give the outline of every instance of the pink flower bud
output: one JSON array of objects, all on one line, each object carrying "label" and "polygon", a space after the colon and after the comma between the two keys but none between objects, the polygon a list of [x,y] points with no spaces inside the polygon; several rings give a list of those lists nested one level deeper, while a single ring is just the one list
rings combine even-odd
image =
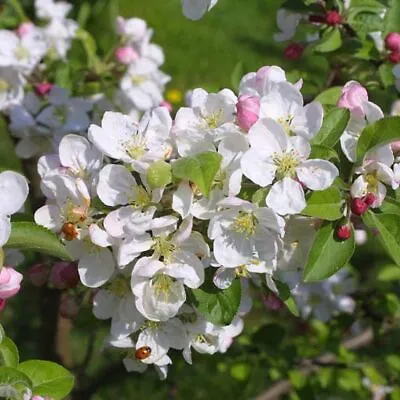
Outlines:
[{"label": "pink flower bud", "polygon": [[390,32],[385,38],[385,46],[388,50],[396,52],[400,52],[400,33],[394,32]]},{"label": "pink flower bud", "polygon": [[355,81],[350,81],[343,87],[342,91],[342,95],[338,101],[337,106],[341,108],[346,108],[350,110],[355,116],[359,117],[363,117],[365,114],[363,107],[363,104],[368,101],[368,93],[366,89],[359,83]]},{"label": "pink flower bud", "polygon": [[342,241],[348,240],[352,235],[352,231],[350,225],[348,224],[344,225],[341,225],[336,228],[336,238]]},{"label": "pink flower bud", "polygon": [[76,287],[79,282],[79,276],[77,267],[77,263],[63,262],[58,262],[53,265],[51,272],[49,282],[56,288],[61,290],[68,289]]},{"label": "pink flower bud", "polygon": [[71,319],[77,316],[79,312],[80,306],[76,298],[76,297],[66,294],[64,294],[61,298],[59,312],[62,317],[67,319]]},{"label": "pink flower bud", "polygon": [[342,18],[340,14],[337,11],[333,10],[329,10],[331,11],[327,11],[325,17],[326,24],[332,26],[338,25],[342,23]]},{"label": "pink flower bud", "polygon": [[305,48],[303,44],[299,43],[292,43],[288,45],[284,51],[284,55],[286,59],[293,61],[298,60],[302,55]]},{"label": "pink flower bud", "polygon": [[284,306],[284,304],[280,298],[274,293],[270,292],[270,293],[264,296],[263,297],[263,303],[265,307],[271,310],[276,311],[281,310]]},{"label": "pink flower bud", "polygon": [[22,274],[21,274],[11,267],[3,267],[0,272],[0,299],[6,300],[14,296],[19,292],[20,288],[20,284],[23,278]]},{"label": "pink flower bud", "polygon": [[400,153],[400,141],[396,141],[391,144],[391,148],[394,154],[396,155]]},{"label": "pink flower bud", "polygon": [[48,94],[51,90],[53,86],[51,83],[46,82],[43,82],[36,84],[34,87],[35,92],[38,96],[43,97]]},{"label": "pink flower bud", "polygon": [[396,64],[400,63],[400,51],[393,51],[388,55],[388,59],[390,63]]},{"label": "pink flower bud", "polygon": [[17,35],[22,38],[24,36],[30,33],[34,29],[35,25],[31,22],[25,22],[21,24],[20,24],[18,28],[16,30]]},{"label": "pink flower bud", "polygon": [[366,213],[369,207],[368,206],[364,200],[360,198],[353,198],[351,204],[351,211],[356,215],[360,216]]},{"label": "pink flower bud", "polygon": [[167,108],[168,112],[171,113],[173,112],[173,107],[171,103],[165,100],[163,100],[160,104],[161,107],[163,107]]},{"label": "pink flower bud", "polygon": [[138,59],[139,59],[139,55],[138,54],[132,47],[128,46],[124,47],[121,47],[116,49],[115,53],[115,57],[117,61],[119,63],[127,65],[132,63]]},{"label": "pink flower bud", "polygon": [[48,278],[49,274],[49,270],[47,266],[44,264],[39,263],[32,266],[31,266],[27,272],[29,278],[31,282],[34,286],[39,287],[43,286],[46,282]]},{"label": "pink flower bud", "polygon": [[238,99],[236,106],[237,112],[237,122],[240,127],[247,132],[257,121],[259,117],[260,103],[260,99],[257,97],[249,95],[241,95]]}]

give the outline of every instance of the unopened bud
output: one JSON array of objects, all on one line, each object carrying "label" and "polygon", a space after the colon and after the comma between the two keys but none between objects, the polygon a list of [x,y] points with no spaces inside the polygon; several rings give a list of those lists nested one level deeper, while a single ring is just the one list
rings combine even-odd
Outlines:
[{"label": "unopened bud", "polygon": [[351,202],[351,211],[355,214],[359,216],[360,216],[366,213],[368,209],[368,206],[364,200],[360,198],[353,198]]},{"label": "unopened bud", "polygon": [[340,14],[337,11],[333,10],[329,10],[331,11],[327,11],[325,17],[325,23],[326,21],[327,25],[332,26],[338,25],[342,23],[342,18]]},{"label": "unopened bud", "polygon": [[51,272],[49,281],[55,288],[61,290],[66,289],[75,288],[79,282],[79,276],[77,267],[77,263],[63,262],[58,262],[53,265]]},{"label": "unopened bud", "polygon": [[48,94],[51,90],[53,86],[51,83],[46,82],[43,82],[39,83],[34,86],[34,90],[37,95],[41,97],[43,97]]},{"label": "unopened bud", "polygon": [[386,49],[387,49],[394,52],[400,52],[400,33],[396,32],[390,32],[385,38],[385,45]]},{"label": "unopened bud", "polygon": [[342,241],[348,240],[352,235],[352,230],[350,225],[348,224],[344,224],[346,225],[339,225],[336,229],[336,238]]},{"label": "unopened bud", "polygon": [[257,121],[259,117],[260,101],[259,97],[248,95],[241,95],[238,99],[236,106],[237,112],[237,123],[243,130],[247,132]]},{"label": "unopened bud", "polygon": [[294,61],[294,60],[298,60],[302,56],[304,49],[304,45],[300,43],[293,43],[288,45],[284,51],[284,55],[286,59]]},{"label": "unopened bud", "polygon": [[122,64],[128,65],[139,59],[139,55],[138,54],[132,47],[128,46],[124,47],[120,47],[116,49],[115,54],[116,61]]},{"label": "unopened bud", "polygon": [[46,282],[48,278],[49,274],[49,270],[47,266],[44,264],[39,263],[31,266],[27,272],[29,278],[31,282],[34,286],[39,287],[43,286]]}]

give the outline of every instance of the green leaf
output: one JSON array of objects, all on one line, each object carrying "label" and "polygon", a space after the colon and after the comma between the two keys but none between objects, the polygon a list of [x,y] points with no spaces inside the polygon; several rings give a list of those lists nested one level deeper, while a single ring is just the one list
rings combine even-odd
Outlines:
[{"label": "green leaf", "polygon": [[192,303],[205,318],[207,320],[217,325],[229,325],[237,314],[239,308],[241,297],[241,284],[239,279],[235,279],[229,288],[223,290],[219,289],[213,284],[212,279],[208,279],[200,288],[191,290]]},{"label": "green leaf", "polygon": [[386,283],[387,282],[392,282],[394,281],[399,282],[400,280],[400,268],[395,264],[388,264],[390,265],[385,265],[379,268],[374,279],[375,280],[377,281]]},{"label": "green leaf", "polygon": [[330,223],[323,226],[317,233],[309,253],[305,268],[304,267],[303,278],[305,282],[311,282],[325,279],[333,275],[348,263],[353,254],[355,249],[354,234],[348,240],[342,241],[337,240],[335,236],[335,229],[333,224]]},{"label": "green leaf", "polygon": [[65,398],[71,391],[74,385],[74,376],[67,370],[63,367],[53,362],[37,360],[30,360],[20,364],[17,369],[28,376],[32,382],[33,386],[33,394],[52,397],[56,400]]},{"label": "green leaf", "polygon": [[382,83],[385,88],[389,87],[395,84],[395,79],[394,75],[392,71],[393,69],[393,65],[387,63],[383,63],[378,69],[378,72],[380,79]]},{"label": "green leaf", "polygon": [[314,191],[307,199],[307,204],[306,208],[301,213],[308,216],[315,217],[325,220],[334,221],[339,219],[343,217],[342,206],[343,203],[340,190],[334,187],[331,187],[323,191]]},{"label": "green leaf", "polygon": [[385,37],[388,33],[393,32],[400,32],[400,2],[397,0],[392,0],[390,3],[390,7],[387,8],[387,12],[386,12],[384,20],[384,24],[383,37]]},{"label": "green leaf", "polygon": [[6,337],[6,334],[4,329],[2,325],[0,323],[0,345]]},{"label": "green leaf", "polygon": [[160,160],[155,162],[150,165],[147,171],[147,180],[149,185],[152,189],[157,188],[163,187],[170,183],[172,179],[171,168],[170,164],[164,161]]},{"label": "green leaf", "polygon": [[336,50],[341,47],[342,43],[341,33],[339,29],[340,28],[328,28],[323,35],[320,41],[315,47],[315,51],[323,53],[332,52]]},{"label": "green leaf", "polygon": [[376,228],[378,232],[377,238],[380,241],[387,253],[393,260],[397,265],[400,265],[400,216],[392,214],[374,214],[370,209],[363,217],[363,222],[370,228]]},{"label": "green leaf", "polygon": [[400,202],[388,196],[387,195],[383,203],[380,207],[380,209],[383,213],[388,214],[393,214],[400,215]]},{"label": "green leaf", "polygon": [[251,202],[254,204],[255,204],[260,207],[265,205],[266,197],[270,189],[268,188],[260,188],[255,191],[251,198]]},{"label": "green leaf", "polygon": [[280,281],[275,281],[276,286],[278,290],[278,294],[279,298],[283,301],[291,313],[295,315],[295,316],[299,316],[299,312],[297,306],[293,297],[292,296],[289,288],[288,285]]},{"label": "green leaf", "polygon": [[55,84],[65,89],[70,90],[72,89],[70,65],[67,63],[57,63],[57,65],[52,68],[56,68],[55,75]]},{"label": "green leaf", "polygon": [[12,222],[12,229],[10,237],[5,247],[13,248],[17,248],[21,250],[31,250],[51,255],[58,258],[72,261],[73,259],[59,239],[54,233],[47,229],[31,222]]},{"label": "green leaf", "polygon": [[342,91],[342,86],[335,86],[321,92],[315,99],[317,101],[321,103],[322,104],[332,105],[336,105],[341,95]]},{"label": "green leaf", "polygon": [[80,27],[83,28],[85,27],[88,19],[90,17],[91,9],[90,3],[86,1],[85,1],[80,5],[77,17],[77,21]]},{"label": "green leaf", "polygon": [[7,337],[6,336],[0,345],[0,365],[3,366],[13,367],[17,367],[19,362],[19,355],[17,347],[13,341],[9,338]]},{"label": "green leaf", "polygon": [[172,172],[174,177],[179,179],[191,181],[197,185],[197,186],[203,195],[208,196],[214,179],[219,170],[222,159],[222,156],[218,153],[209,151],[197,154],[196,156],[190,157],[185,157],[178,160],[172,164]]},{"label": "green leaf", "polygon": [[316,136],[312,139],[312,144],[318,144],[327,146],[334,147],[339,140],[341,136],[347,125],[350,118],[350,114],[349,110],[337,107],[333,108],[325,114],[322,126],[320,130]]},{"label": "green leaf", "polygon": [[311,152],[309,158],[312,159],[319,159],[326,160],[339,163],[340,160],[338,155],[336,151],[332,148],[325,145],[315,144],[316,145],[311,145]]},{"label": "green leaf", "polygon": [[359,139],[357,145],[357,157],[359,161],[365,156],[366,152],[376,146],[386,144],[392,142],[396,140],[400,140],[400,117],[386,117],[386,118],[379,120],[374,123],[369,125],[362,131]]},{"label": "green leaf", "polygon": [[80,27],[77,31],[76,36],[77,39],[80,40],[85,50],[87,57],[88,67],[97,70],[101,69],[100,65],[101,63],[97,55],[97,47],[96,42],[94,38],[90,33]]},{"label": "green leaf", "polygon": [[[8,390],[9,396],[7,397],[13,398],[18,397],[18,393],[25,389],[32,389],[32,382],[28,376],[24,373],[13,367],[3,366],[5,367],[0,367],[0,389]],[[14,396],[10,396],[13,392]]]}]

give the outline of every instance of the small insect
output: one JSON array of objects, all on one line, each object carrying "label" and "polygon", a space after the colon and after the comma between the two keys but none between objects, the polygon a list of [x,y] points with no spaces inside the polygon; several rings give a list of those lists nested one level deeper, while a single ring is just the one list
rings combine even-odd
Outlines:
[{"label": "small insect", "polygon": [[63,233],[66,240],[71,241],[78,237],[78,231],[75,225],[69,222],[67,222],[63,224],[61,231]]},{"label": "small insect", "polygon": [[136,350],[135,355],[136,359],[141,360],[143,360],[147,358],[151,355],[151,348],[147,346],[143,346]]}]

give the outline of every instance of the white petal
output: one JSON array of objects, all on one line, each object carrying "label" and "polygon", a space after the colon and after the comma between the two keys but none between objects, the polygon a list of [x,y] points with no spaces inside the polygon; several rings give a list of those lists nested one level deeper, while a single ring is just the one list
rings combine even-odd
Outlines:
[{"label": "white petal", "polygon": [[13,214],[20,210],[27,198],[29,190],[28,183],[25,177],[18,173],[11,171],[6,171],[1,173],[0,174],[0,209],[2,214],[9,215]]},{"label": "white petal", "polygon": [[93,299],[93,313],[96,318],[101,319],[108,319],[112,317],[116,310],[120,301],[120,297],[117,296],[107,290],[99,290],[96,294]]},{"label": "white petal", "polygon": [[294,214],[300,213],[304,209],[306,205],[303,188],[300,183],[290,178],[284,178],[284,179],[274,184],[271,189],[267,196],[266,200],[266,204],[270,207],[276,212],[281,215]]},{"label": "white petal", "polygon": [[193,200],[193,192],[188,182],[182,181],[179,185],[177,190],[173,193],[172,209],[180,214],[183,219],[189,215]]},{"label": "white petal", "polygon": [[251,148],[245,153],[241,159],[241,166],[243,174],[252,181],[262,187],[265,187],[271,184],[274,178],[277,167],[273,162],[270,157],[266,157],[255,148]]},{"label": "white petal", "polygon": [[331,186],[334,180],[339,174],[337,167],[329,161],[316,159],[312,159],[304,162],[296,169],[298,179],[310,189],[313,190],[322,190],[326,189]]},{"label": "white petal", "polygon": [[11,226],[10,219],[7,215],[0,214],[0,248],[8,241],[11,231]]}]

